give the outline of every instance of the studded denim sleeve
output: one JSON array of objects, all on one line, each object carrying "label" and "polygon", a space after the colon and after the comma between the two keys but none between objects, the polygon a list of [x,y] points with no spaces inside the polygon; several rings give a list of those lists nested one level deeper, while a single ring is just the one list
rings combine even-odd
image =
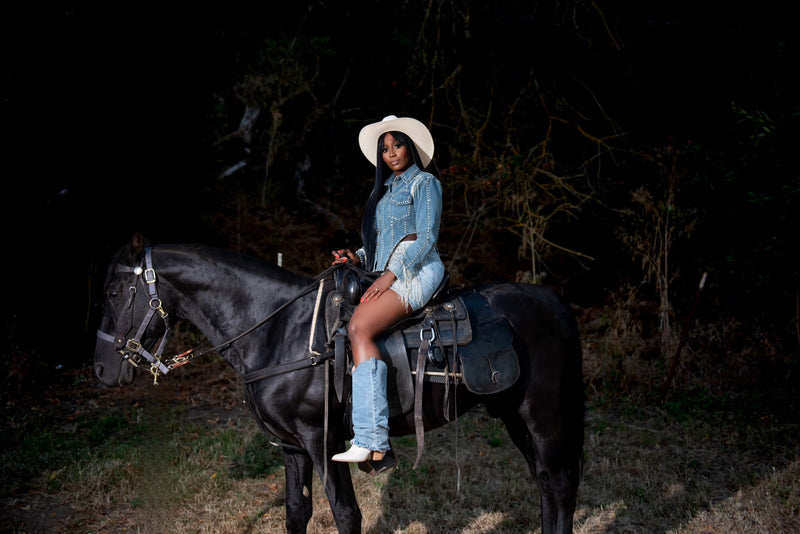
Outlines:
[{"label": "studded denim sleeve", "polygon": [[399,280],[404,281],[407,277],[415,275],[427,253],[436,245],[440,225],[442,206],[442,198],[441,185],[438,179],[427,173],[420,173],[420,178],[414,185],[412,191],[413,203],[415,211],[415,223],[417,238],[406,250],[404,254],[393,254],[387,267]]}]

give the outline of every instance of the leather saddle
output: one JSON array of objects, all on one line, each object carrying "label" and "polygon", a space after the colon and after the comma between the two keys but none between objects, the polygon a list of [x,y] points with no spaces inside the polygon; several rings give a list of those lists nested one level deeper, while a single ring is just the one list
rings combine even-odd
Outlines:
[{"label": "leather saddle", "polygon": [[[377,342],[388,368],[388,393],[390,417],[409,413],[417,402],[424,382],[464,384],[469,391],[478,394],[492,394],[502,391],[515,383],[519,375],[519,363],[513,347],[513,333],[506,320],[491,309],[483,296],[474,290],[458,291],[450,289],[448,273],[426,306],[397,323]],[[347,263],[320,284],[310,343],[312,353],[334,353],[334,385],[339,402],[348,398],[352,360],[347,341],[347,324],[362,294],[380,273],[367,272]]]}]

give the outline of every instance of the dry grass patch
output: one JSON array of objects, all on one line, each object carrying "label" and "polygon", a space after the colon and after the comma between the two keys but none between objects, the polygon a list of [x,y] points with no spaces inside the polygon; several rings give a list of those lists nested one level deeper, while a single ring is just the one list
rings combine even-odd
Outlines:
[{"label": "dry grass patch", "polygon": [[[182,369],[155,388],[144,380],[125,390],[98,389],[89,381],[54,398],[41,398],[41,406],[6,405],[2,421],[2,510],[0,532],[116,533],[235,534],[284,532],[284,476],[281,453],[262,436],[242,402],[233,374],[223,363],[214,361]],[[660,407],[616,396],[594,396],[587,408],[585,472],[580,490],[575,531],[579,534],[660,532],[680,534],[741,531],[739,527],[770,533],[797,531],[800,495],[800,428],[793,410],[779,410],[777,402],[735,401],[685,394]],[[410,469],[417,451],[413,436],[393,439],[400,465],[388,473],[368,476],[353,468],[353,477],[364,520],[364,533],[539,533],[539,495],[525,463],[500,424],[478,408],[452,425],[427,433],[425,453],[419,469]],[[334,534],[336,529],[318,478],[312,487],[315,510],[308,529],[311,534]]]},{"label": "dry grass patch", "polygon": [[733,496],[720,502],[701,512],[679,531],[684,534],[707,533],[718,534],[734,532],[787,533],[800,532],[800,488],[798,484],[800,477],[800,458],[784,469],[774,471],[765,479],[753,486],[738,490]]}]

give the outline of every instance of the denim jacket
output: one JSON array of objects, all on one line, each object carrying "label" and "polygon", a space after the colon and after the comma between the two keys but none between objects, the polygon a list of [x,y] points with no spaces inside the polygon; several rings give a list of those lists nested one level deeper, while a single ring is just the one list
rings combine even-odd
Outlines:
[{"label": "denim jacket", "polygon": [[[429,173],[422,171],[413,163],[405,172],[398,176],[392,175],[384,182],[388,189],[376,206],[376,220],[377,240],[374,266],[367,266],[363,249],[359,249],[357,253],[365,267],[371,267],[373,271],[391,270],[399,280],[403,281],[407,277],[413,277],[418,271],[421,263],[427,253],[435,247],[439,231],[442,207],[442,194],[440,181]],[[391,256],[397,245],[407,236],[415,233],[417,237],[403,254]]]}]

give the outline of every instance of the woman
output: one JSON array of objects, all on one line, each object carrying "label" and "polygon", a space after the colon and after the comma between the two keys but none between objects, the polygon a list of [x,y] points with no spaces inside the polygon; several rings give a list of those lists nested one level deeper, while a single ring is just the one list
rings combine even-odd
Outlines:
[{"label": "woman", "polygon": [[333,456],[334,461],[363,462],[375,455],[376,460],[389,450],[388,429],[387,370],[374,338],[412,311],[420,309],[431,297],[443,278],[444,268],[436,248],[442,205],[441,185],[433,175],[423,171],[433,158],[434,144],[431,134],[422,123],[414,119],[389,116],[381,121],[364,127],[359,134],[360,148],[369,161],[376,166],[375,183],[367,204],[362,224],[363,247],[354,253],[347,249],[333,252],[336,264],[351,261],[367,269],[382,273],[363,295],[349,323],[348,330],[354,361],[352,376],[352,417],[354,432],[350,450]]}]

